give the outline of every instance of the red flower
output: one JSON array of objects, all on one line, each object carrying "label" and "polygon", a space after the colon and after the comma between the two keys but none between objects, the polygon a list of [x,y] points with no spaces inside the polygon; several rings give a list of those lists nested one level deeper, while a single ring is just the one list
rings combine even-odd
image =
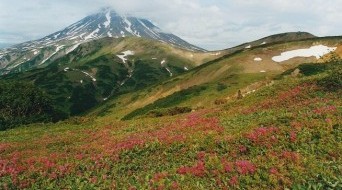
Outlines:
[{"label": "red flower", "polygon": [[285,151],[283,151],[282,156],[284,158],[288,160],[290,160],[294,162],[297,162],[299,159],[299,154],[295,152]]},{"label": "red flower", "polygon": [[239,182],[238,179],[238,178],[239,177],[235,176],[231,178],[229,182],[230,185],[233,186],[237,186]]},{"label": "red flower", "polygon": [[269,171],[269,173],[274,175],[278,174],[278,170],[277,169],[272,167]]},{"label": "red flower", "polygon": [[332,124],[332,120],[330,118],[326,118],[325,120],[330,126]]},{"label": "red flower", "polygon": [[177,190],[175,189],[179,189],[179,184],[176,182],[172,182],[171,187],[171,188]]},{"label": "red flower", "polygon": [[203,161],[198,161],[195,165],[191,167],[187,167],[183,166],[178,169],[177,172],[179,174],[191,174],[199,177],[203,177],[205,174],[205,165]]},{"label": "red flower", "polygon": [[187,167],[184,166],[180,167],[178,170],[177,168],[177,172],[178,174],[182,174],[182,175],[186,174],[188,170]]},{"label": "red flower", "polygon": [[247,147],[246,147],[242,145],[239,146],[239,150],[241,153],[245,153],[247,151]]},{"label": "red flower", "polygon": [[205,152],[203,151],[199,152],[198,151],[197,156],[198,160],[204,161],[205,156]]},{"label": "red flower", "polygon": [[254,129],[252,132],[251,132],[246,135],[248,139],[254,143],[254,144],[261,145],[269,147],[273,143],[277,142],[277,139],[275,135],[274,135],[278,130],[277,128],[273,127],[262,127]]},{"label": "red flower", "polygon": [[97,183],[98,179],[95,175],[93,178],[92,176],[89,180],[90,182],[94,184]]},{"label": "red flower", "polygon": [[326,106],[318,108],[317,108],[314,110],[313,111],[315,114],[320,115],[326,114],[329,113],[333,113],[337,111],[337,108],[333,105],[329,105],[331,106]]},{"label": "red flower", "polygon": [[253,174],[256,170],[256,169],[255,165],[250,162],[251,161],[243,160],[239,160],[241,161],[236,161],[235,163],[237,170],[239,173],[244,175],[249,174]]},{"label": "red flower", "polygon": [[157,182],[161,180],[162,179],[163,179],[168,176],[168,173],[166,172],[160,172],[162,173],[157,173],[153,176],[152,180],[153,182]]},{"label": "red flower", "polygon": [[297,137],[297,135],[295,131],[291,131],[290,134],[290,140],[291,142],[295,142]]},{"label": "red flower", "polygon": [[233,167],[234,167],[233,163],[229,162],[224,159],[222,161],[223,167],[225,172],[229,173],[233,171]]}]

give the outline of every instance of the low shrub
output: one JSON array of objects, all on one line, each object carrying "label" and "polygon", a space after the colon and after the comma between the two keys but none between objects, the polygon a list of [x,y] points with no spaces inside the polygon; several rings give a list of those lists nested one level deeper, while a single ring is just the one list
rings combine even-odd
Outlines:
[{"label": "low shrub", "polygon": [[328,90],[333,91],[340,89],[342,89],[342,60],[340,59],[329,64],[330,66],[329,75],[326,77],[318,81],[318,85],[322,86],[323,87]]},{"label": "low shrub", "polygon": [[49,122],[56,121],[65,117],[62,111],[56,109],[53,105],[53,103],[49,96],[43,91],[32,84],[24,82],[8,81],[0,81],[0,130],[4,130],[15,127],[19,125],[40,122]]},{"label": "low shrub", "polygon": [[229,101],[226,99],[216,99],[214,102],[215,105],[222,105],[227,103]]},{"label": "low shrub", "polygon": [[185,113],[188,113],[192,111],[192,109],[188,107],[174,107],[172,108],[165,109],[159,110],[153,110],[147,113],[146,115],[150,117],[159,117],[168,116],[172,116]]}]

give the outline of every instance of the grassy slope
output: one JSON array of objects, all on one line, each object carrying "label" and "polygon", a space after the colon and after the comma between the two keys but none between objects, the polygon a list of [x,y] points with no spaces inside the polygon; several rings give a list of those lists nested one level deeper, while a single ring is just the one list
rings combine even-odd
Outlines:
[{"label": "grassy slope", "polygon": [[327,91],[316,83],[327,75],[324,71],[314,72],[310,68],[305,71],[306,76],[297,78],[281,77],[273,85],[264,87],[240,100],[235,100],[223,106],[195,111],[189,114],[153,119],[144,119],[121,122],[108,115],[100,119],[84,118],[76,118],[56,124],[27,126],[0,133],[0,183],[3,189],[26,188],[37,189],[41,188],[52,189],[175,189],[276,189],[292,188],[297,189],[337,189],[342,187],[341,170],[341,121],[342,111],[341,88],[334,91]]},{"label": "grassy slope", "polygon": [[[310,47],[314,45],[320,44],[342,48],[342,37],[329,37],[325,38],[319,38],[288,42],[284,43],[276,43],[268,44],[239,51],[233,54],[225,55],[215,60],[208,62],[185,73],[142,90],[119,96],[91,111],[93,115],[113,114],[118,119],[122,118],[138,109],[145,109],[144,107],[152,104],[159,99],[164,99],[173,94],[176,96],[176,93],[194,86],[206,87],[206,90],[202,91],[200,96],[195,96],[180,104],[180,106],[189,106],[195,109],[198,107],[212,107],[215,100],[224,99],[228,101],[231,97],[235,96],[239,88],[244,93],[254,90],[269,82],[271,78],[284,71],[306,62],[314,62],[318,61],[314,57],[306,58],[297,58],[291,59],[280,64],[272,61],[271,58],[285,51],[290,50]],[[218,83],[224,84],[227,88],[221,91],[216,90]],[[259,57],[263,59],[261,62],[255,62],[254,58]],[[262,73],[259,71],[266,71],[266,73]]]}]

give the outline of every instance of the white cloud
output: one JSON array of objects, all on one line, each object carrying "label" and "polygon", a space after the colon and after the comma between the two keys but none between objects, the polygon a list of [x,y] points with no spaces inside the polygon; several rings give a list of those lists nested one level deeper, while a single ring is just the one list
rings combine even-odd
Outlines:
[{"label": "white cloud", "polygon": [[0,5],[0,43],[9,41],[18,42],[39,38],[63,28],[91,13],[103,7],[110,5],[120,13],[143,17],[150,19],[157,23],[159,27],[166,31],[171,32],[196,45],[210,49],[219,49],[226,48],[269,35],[282,32],[293,31],[307,31],[319,36],[330,35],[341,35],[342,24],[339,19],[342,18],[342,1],[336,0],[299,0],[295,1],[273,0],[189,0],[185,1],[181,0],[124,0],[60,0],[56,1],[38,0],[23,1],[21,0],[1,0]]}]

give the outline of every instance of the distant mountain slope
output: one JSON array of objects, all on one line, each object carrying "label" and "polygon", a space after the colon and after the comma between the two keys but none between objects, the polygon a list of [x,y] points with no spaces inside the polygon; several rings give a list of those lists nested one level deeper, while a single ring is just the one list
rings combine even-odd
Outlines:
[{"label": "distant mountain slope", "polygon": [[160,41],[161,42],[170,44],[177,47],[193,51],[206,51],[203,49],[195,46],[170,33],[163,32],[162,30],[146,19],[129,16],[120,15],[110,9],[105,9],[98,13],[90,15],[66,28],[38,40],[26,42],[21,44],[15,45],[10,48],[0,50],[0,74],[5,74],[14,70],[21,71],[36,67],[41,67],[58,58],[70,53],[78,47],[82,43],[106,37],[119,38],[133,36]]},{"label": "distant mountain slope", "polygon": [[100,39],[91,41],[81,44],[71,52],[51,62],[45,67],[30,70],[25,72],[19,73],[8,74],[1,77],[3,79],[8,79],[30,81],[39,87],[43,88],[46,92],[52,96],[56,103],[63,110],[73,115],[81,113],[114,96],[125,93],[129,93],[152,86],[170,78],[186,72],[207,61],[218,58],[219,57],[210,53],[196,52],[175,47],[159,41],[137,37],[115,38],[106,37]]},{"label": "distant mountain slope", "polygon": [[230,48],[223,50],[226,53],[231,53],[240,50],[245,49],[249,49],[257,46],[261,46],[263,45],[277,43],[282,42],[286,42],[302,40],[307,39],[316,38],[318,37],[314,35],[306,32],[288,32],[286,33],[282,33],[269,36],[262,38],[261,39],[249,42]]}]

